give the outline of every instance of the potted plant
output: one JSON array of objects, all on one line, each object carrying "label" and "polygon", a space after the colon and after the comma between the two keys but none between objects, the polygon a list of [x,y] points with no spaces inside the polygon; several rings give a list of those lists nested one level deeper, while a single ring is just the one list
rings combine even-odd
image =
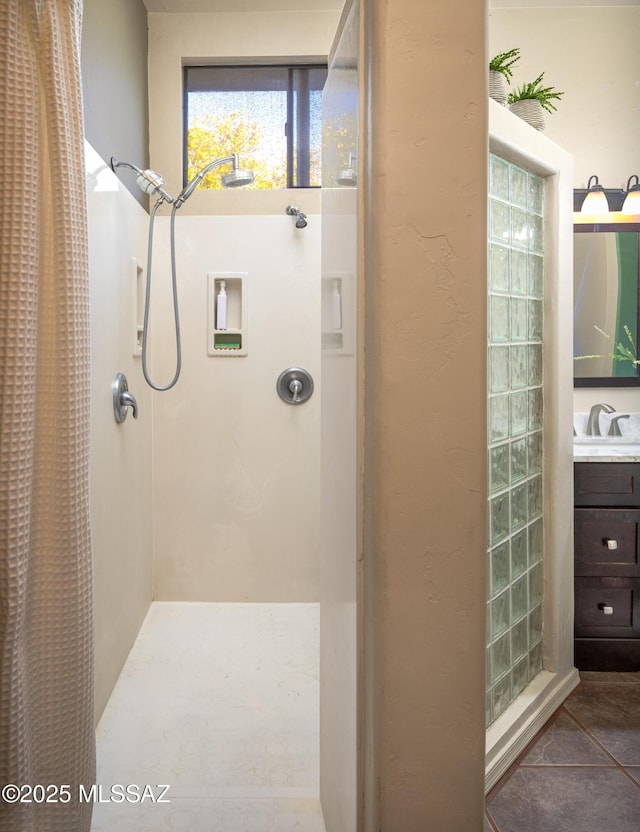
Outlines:
[{"label": "potted plant", "polygon": [[502,105],[506,105],[507,99],[507,94],[506,85],[510,83],[512,75],[511,67],[520,59],[520,51],[517,47],[506,52],[498,54],[491,59],[489,66],[489,96]]},{"label": "potted plant", "polygon": [[544,73],[541,73],[534,81],[524,84],[510,92],[508,96],[509,109],[536,129],[543,130],[545,126],[544,111],[551,112],[558,110],[553,101],[560,99],[564,93],[555,91],[553,87],[542,87]]}]

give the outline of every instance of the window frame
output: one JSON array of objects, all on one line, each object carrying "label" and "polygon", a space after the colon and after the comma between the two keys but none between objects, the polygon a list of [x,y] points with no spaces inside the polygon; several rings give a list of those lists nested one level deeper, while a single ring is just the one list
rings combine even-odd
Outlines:
[{"label": "window frame", "polygon": [[[184,64],[182,70],[182,175],[183,187],[188,181],[188,94],[198,90],[189,87],[189,73],[199,69],[208,70],[222,69],[229,70],[239,69],[262,70],[283,70],[287,72],[285,137],[286,137],[286,189],[319,189],[323,186],[309,184],[311,158],[309,94],[312,90],[308,87],[309,76],[306,72],[306,95],[301,95],[294,82],[296,70],[325,70],[325,84],[328,71],[328,63],[315,59],[311,61],[264,63],[204,63]],[[296,156],[294,144],[297,133],[298,138],[297,181],[302,180],[304,184],[294,184],[294,175]],[[297,98],[297,107],[294,107],[294,98]],[[268,190],[281,190],[276,187]],[[305,127],[304,131],[300,129],[301,125]]]}]

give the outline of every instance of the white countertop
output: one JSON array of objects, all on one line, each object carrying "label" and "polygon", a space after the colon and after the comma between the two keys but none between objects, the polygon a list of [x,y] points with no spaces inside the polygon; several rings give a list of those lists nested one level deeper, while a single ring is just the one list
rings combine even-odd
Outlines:
[{"label": "white countertop", "polygon": [[574,443],[573,450],[573,454],[574,462],[640,462],[640,443],[624,443],[619,441],[617,442],[587,443]]}]

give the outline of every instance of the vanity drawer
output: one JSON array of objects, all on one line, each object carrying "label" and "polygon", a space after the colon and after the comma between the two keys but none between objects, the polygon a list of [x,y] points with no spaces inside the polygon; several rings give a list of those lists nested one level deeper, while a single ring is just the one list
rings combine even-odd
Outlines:
[{"label": "vanity drawer", "polygon": [[639,543],[640,509],[616,509],[576,508],[574,513],[575,523],[575,537],[574,541],[575,557],[575,575],[580,576],[599,575],[621,577],[640,577],[640,558]]},{"label": "vanity drawer", "polygon": [[640,463],[609,462],[603,463],[586,462],[588,463],[575,463],[574,468],[575,505],[580,506],[640,506]]},{"label": "vanity drawer", "polygon": [[640,633],[640,580],[617,578],[575,578],[575,635],[579,638],[636,638]]}]

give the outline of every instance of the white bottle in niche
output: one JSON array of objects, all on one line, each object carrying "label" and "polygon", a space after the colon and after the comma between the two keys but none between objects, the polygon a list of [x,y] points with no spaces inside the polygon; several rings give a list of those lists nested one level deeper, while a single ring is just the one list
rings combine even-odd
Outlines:
[{"label": "white bottle in niche", "polygon": [[221,280],[219,291],[217,296],[216,311],[216,330],[227,330],[227,305],[226,284],[226,280]]},{"label": "white bottle in niche", "polygon": [[340,291],[340,280],[335,278],[332,295],[332,326],[334,330],[340,330],[342,327],[342,301]]}]

